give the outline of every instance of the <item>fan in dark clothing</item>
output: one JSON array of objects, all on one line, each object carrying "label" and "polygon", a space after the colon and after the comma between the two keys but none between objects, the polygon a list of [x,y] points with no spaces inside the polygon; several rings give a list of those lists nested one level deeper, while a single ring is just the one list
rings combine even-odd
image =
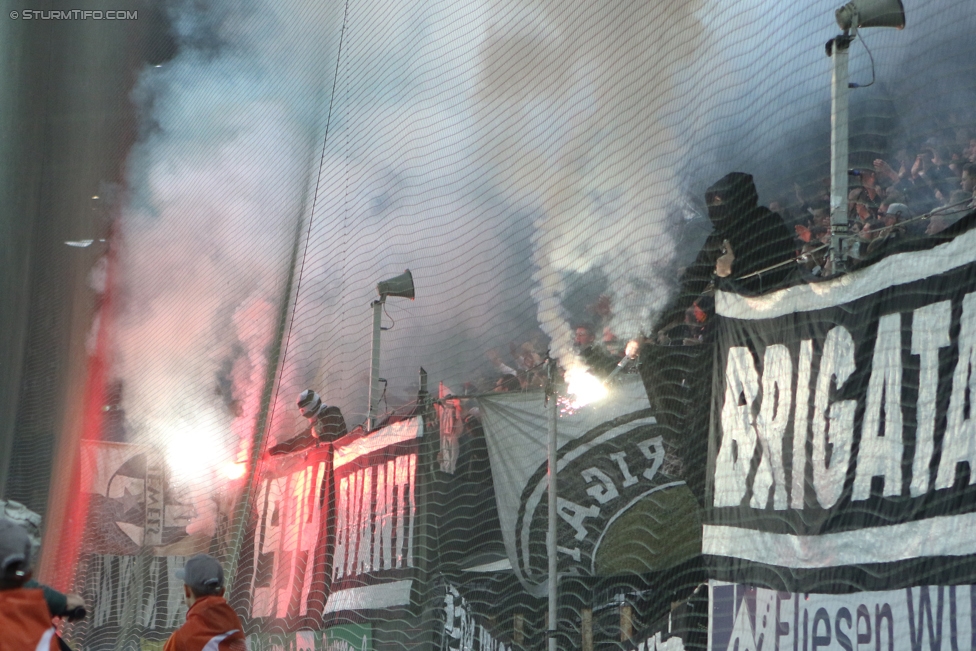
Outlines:
[{"label": "fan in dark clothing", "polygon": [[[793,265],[785,264],[795,256],[793,237],[779,215],[758,204],[758,195],[751,175],[733,171],[706,190],[708,213],[714,229],[705,242],[695,261],[688,267],[682,279],[679,294],[661,316],[655,331],[674,323],[683,321],[685,312],[712,283],[721,278],[729,289],[746,294],[757,294],[778,287],[793,271]],[[771,269],[765,269],[778,264],[782,265]]]},{"label": "fan in dark clothing", "polygon": [[[795,265],[787,263],[794,257],[793,238],[778,214],[758,205],[758,196],[750,174],[731,173],[709,188],[706,194],[708,213],[714,228],[695,260],[682,277],[680,293],[660,317],[654,331],[658,335],[657,344],[643,345],[640,356],[640,373],[658,421],[677,434],[671,441],[685,468],[684,479],[703,505],[707,461],[709,410],[701,408],[711,381],[712,352],[709,343],[715,302],[707,291],[714,282],[732,291],[754,294],[777,287],[791,274]],[[767,268],[784,262],[773,270]]]}]

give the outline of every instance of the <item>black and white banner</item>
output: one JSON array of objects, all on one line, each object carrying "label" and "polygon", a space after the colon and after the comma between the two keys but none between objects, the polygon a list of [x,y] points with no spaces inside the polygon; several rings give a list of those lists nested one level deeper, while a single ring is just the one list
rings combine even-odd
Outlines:
[{"label": "black and white banner", "polygon": [[82,591],[91,612],[84,625],[88,627],[86,642],[89,648],[109,648],[118,640],[122,627],[128,627],[143,638],[165,640],[170,632],[184,623],[187,609],[184,600],[182,583],[173,574],[185,564],[185,556],[125,556],[101,554],[91,554],[81,572],[83,578]]},{"label": "black and white banner", "polygon": [[85,440],[81,445],[80,458],[83,490],[88,493],[89,509],[84,537],[85,550],[98,554],[133,555],[149,553],[161,556],[181,555],[190,543],[205,547],[209,541],[199,534],[193,542],[187,528],[198,515],[194,509],[192,497],[186,488],[179,488],[170,481],[168,470],[159,453],[143,445]]},{"label": "black and white banner", "polygon": [[716,578],[787,590],[835,592],[975,581],[976,539],[976,422],[972,407],[976,378],[976,233],[970,232],[932,250],[891,256],[866,270],[830,282],[798,286],[753,299],[720,292],[715,301],[720,316],[709,460],[709,504],[703,532],[703,552],[711,557]]},{"label": "black and white banner", "polygon": [[[558,522],[557,547],[561,572],[589,575],[640,573],[666,568],[700,553],[699,523],[696,502],[680,476],[680,464],[675,456],[668,453],[666,440],[671,434],[653,417],[644,388],[636,376],[625,376],[602,402],[577,409],[561,406],[557,420],[558,445]],[[547,571],[546,541],[547,523],[547,424],[544,397],[541,393],[502,393],[479,399],[487,441],[502,532],[511,565],[526,588],[534,595],[544,594]]]},{"label": "black and white banner", "polygon": [[415,542],[417,534],[417,478],[419,442],[424,433],[423,419],[419,416],[392,424],[361,437],[350,436],[336,441],[333,459],[333,485],[335,493],[335,546],[332,561],[332,590],[323,609],[325,613],[401,607],[410,604],[413,579],[417,565]]},{"label": "black and white banner", "polygon": [[417,497],[418,458],[423,432],[423,419],[419,416],[400,421],[366,434],[356,431],[328,445],[323,444],[279,456],[264,457],[256,482],[254,507],[247,531],[231,602],[261,629],[271,633],[316,630],[342,619],[336,614],[410,606],[417,573],[418,502]]},{"label": "black and white banner", "polygon": [[492,633],[480,620],[476,615],[472,607],[455,586],[446,583],[444,601],[444,627],[441,638],[440,651],[512,651],[512,645],[496,638]]},{"label": "black and white banner", "polygon": [[242,564],[242,578],[247,577],[248,589],[242,603],[249,618],[277,620],[278,625],[288,630],[318,625],[321,621],[321,610],[329,588],[327,573],[327,530],[332,449],[326,445],[314,449],[265,460],[257,485],[252,533],[248,536],[249,548]]}]

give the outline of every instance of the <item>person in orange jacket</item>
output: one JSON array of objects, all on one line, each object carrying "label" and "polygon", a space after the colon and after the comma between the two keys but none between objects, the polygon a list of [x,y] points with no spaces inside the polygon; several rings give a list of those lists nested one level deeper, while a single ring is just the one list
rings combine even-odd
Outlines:
[{"label": "person in orange jacket", "polygon": [[48,607],[41,589],[29,589],[22,586],[31,578],[30,561],[30,538],[23,528],[10,520],[0,519],[0,633],[0,651],[57,651],[59,646]]},{"label": "person in orange jacket", "polygon": [[188,609],[186,623],[171,635],[164,647],[164,651],[246,651],[245,638],[240,620],[224,598],[224,574],[220,564],[214,557],[204,554],[200,554],[188,559],[184,567],[176,572],[176,577],[184,582],[184,594]]}]

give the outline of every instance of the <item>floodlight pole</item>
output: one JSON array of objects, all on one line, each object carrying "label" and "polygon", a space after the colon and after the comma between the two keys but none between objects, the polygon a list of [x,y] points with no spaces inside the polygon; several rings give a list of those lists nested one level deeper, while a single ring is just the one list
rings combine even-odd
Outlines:
[{"label": "floodlight pole", "polygon": [[557,438],[558,396],[555,386],[555,361],[550,358],[548,365],[546,398],[547,402],[547,431],[548,517],[547,547],[548,567],[548,616],[547,647],[548,651],[557,651],[558,580],[557,537]]},{"label": "floodlight pole", "polygon": [[368,400],[368,417],[367,424],[369,432],[375,428],[381,393],[379,389],[379,372],[382,313],[386,298],[384,294],[378,299],[373,301],[371,305],[373,309],[373,321],[370,376]]},{"label": "floodlight pole", "polygon": [[849,233],[848,222],[849,108],[848,96],[849,92],[848,71],[849,47],[855,35],[855,27],[827,42],[827,54],[833,58],[831,105],[831,185],[830,190],[831,236],[829,255],[833,274],[846,272],[846,250]]}]

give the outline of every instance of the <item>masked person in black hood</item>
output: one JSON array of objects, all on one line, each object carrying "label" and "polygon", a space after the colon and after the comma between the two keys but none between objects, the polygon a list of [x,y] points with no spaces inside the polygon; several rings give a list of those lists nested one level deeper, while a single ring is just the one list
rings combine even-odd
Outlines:
[{"label": "masked person in black hood", "polygon": [[795,256],[793,237],[779,215],[758,204],[758,195],[751,175],[733,171],[708,188],[705,195],[709,216],[714,229],[705,242],[695,261],[688,267],[681,280],[680,293],[660,318],[656,330],[667,329],[672,323],[681,321],[685,312],[713,283],[720,280],[730,289],[747,294],[757,294],[776,288],[792,273],[793,265],[785,264],[766,271],[768,267],[787,262]]},{"label": "masked person in black hood", "polygon": [[705,191],[709,217],[715,229],[706,242],[693,267],[712,268],[717,276],[731,279],[736,290],[754,294],[774,289],[790,274],[793,266],[785,265],[766,271],[768,267],[789,261],[795,254],[792,235],[778,214],[758,205],[758,195],[751,175],[734,171],[724,177]]},{"label": "masked person in black hood", "polygon": [[[657,338],[640,349],[640,372],[657,420],[674,434],[665,436],[683,462],[683,478],[703,505],[707,461],[709,410],[701,407],[707,405],[711,379],[712,349],[707,344],[713,331],[714,301],[708,289],[714,283],[734,291],[753,294],[773,289],[785,280],[795,265],[785,264],[769,271],[762,271],[773,265],[790,261],[794,255],[793,237],[779,216],[758,204],[758,197],[751,175],[731,172],[709,188],[706,194],[708,213],[714,228],[694,262],[681,278],[680,293],[660,317],[654,330]],[[758,275],[743,277],[761,271]]]}]

